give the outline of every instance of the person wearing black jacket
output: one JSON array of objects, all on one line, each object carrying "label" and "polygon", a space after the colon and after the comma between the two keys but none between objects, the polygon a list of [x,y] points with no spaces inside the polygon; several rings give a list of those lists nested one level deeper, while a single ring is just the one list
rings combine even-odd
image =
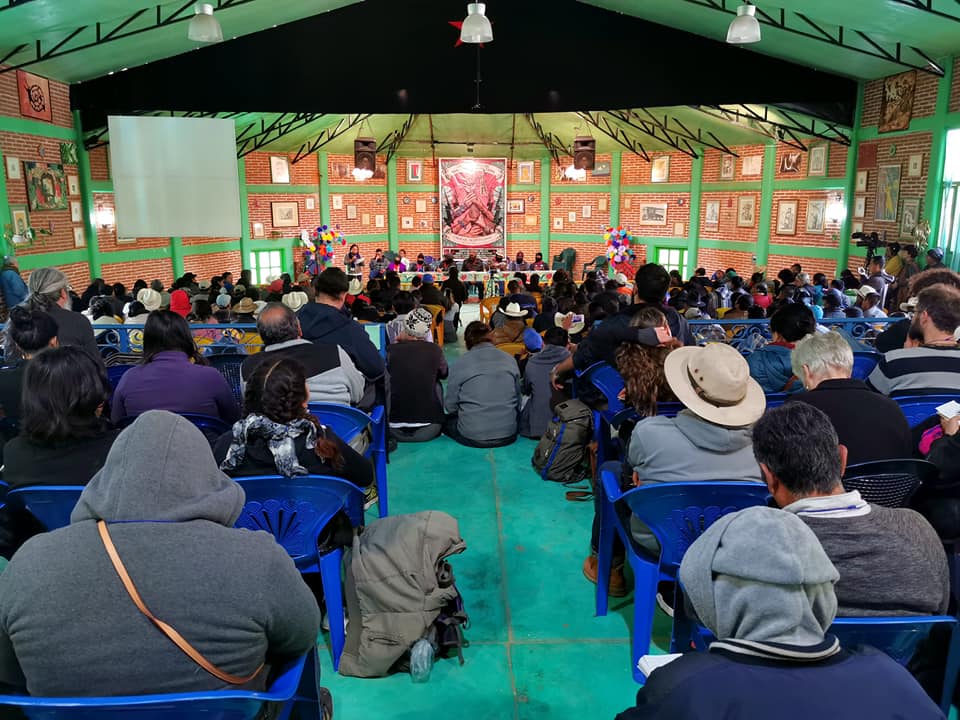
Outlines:
[{"label": "person wearing black jacket", "polygon": [[441,348],[434,343],[425,341],[433,319],[430,312],[424,308],[416,308],[406,315],[403,328],[396,341],[388,347],[388,362],[391,378],[392,397],[390,419],[391,434],[399,441],[412,442],[424,442],[436,438],[441,432],[444,418],[442,391],[438,382],[448,376],[448,366]]},{"label": "person wearing black jacket", "polygon": [[462,307],[466,302],[468,295],[466,287],[458,278],[458,269],[454,266],[449,269],[448,279],[441,284],[441,289],[450,289],[452,292],[457,303]]}]

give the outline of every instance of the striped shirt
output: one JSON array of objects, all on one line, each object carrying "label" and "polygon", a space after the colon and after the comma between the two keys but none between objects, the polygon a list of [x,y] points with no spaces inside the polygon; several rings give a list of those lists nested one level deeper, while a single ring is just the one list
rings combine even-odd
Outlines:
[{"label": "striped shirt", "polygon": [[924,347],[898,349],[885,353],[867,380],[868,386],[886,395],[903,394],[949,394],[960,393],[960,346],[922,346]]}]

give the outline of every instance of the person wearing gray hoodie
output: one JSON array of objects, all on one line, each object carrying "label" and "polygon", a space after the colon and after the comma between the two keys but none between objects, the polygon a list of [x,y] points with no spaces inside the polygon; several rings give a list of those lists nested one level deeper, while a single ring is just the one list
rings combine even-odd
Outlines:
[{"label": "person wearing gray hoodie", "polygon": [[[104,465],[82,492],[69,526],[33,537],[18,551],[0,576],[0,683],[40,696],[99,696],[181,692],[235,688],[199,667],[138,610],[113,567],[98,532],[98,521],[104,520],[119,556],[147,608],[157,617],[171,625],[213,665],[226,673],[246,678],[263,663],[273,665],[306,652],[315,646],[320,624],[319,608],[289,556],[270,534],[233,528],[246,500],[242,488],[218,469],[206,438],[192,423],[166,411],[150,411],[143,414],[116,439]],[[244,687],[261,690],[267,686],[268,671],[265,666]]]},{"label": "person wearing gray hoodie", "polygon": [[[561,328],[551,328],[545,333],[541,350],[530,355],[523,370],[523,392],[528,398],[521,411],[519,422],[519,435],[526,437],[539,439],[544,433],[553,416],[552,401],[555,392],[551,382],[551,373],[554,366],[568,358],[571,354],[567,348],[568,332]],[[524,333],[525,343],[530,332],[534,337],[539,338],[535,331],[529,328]]]},{"label": "person wearing gray hoodie", "polygon": [[706,652],[691,652],[652,672],[637,696],[636,705],[617,716],[617,720],[749,720],[761,719],[802,720],[821,717],[836,720],[876,719],[942,720],[944,716],[904,667],[874,648],[865,647],[852,651],[842,649],[837,638],[828,632],[838,609],[834,586],[840,576],[810,528],[794,514],[770,508],[755,507],[722,516],[689,547],[680,566],[680,579],[696,617],[717,639]]}]

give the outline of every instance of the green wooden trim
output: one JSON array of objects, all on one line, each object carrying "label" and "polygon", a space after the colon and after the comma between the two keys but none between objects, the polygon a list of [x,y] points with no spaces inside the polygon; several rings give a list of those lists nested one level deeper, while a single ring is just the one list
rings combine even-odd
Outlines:
[{"label": "green wooden trim", "polygon": [[18,263],[21,270],[33,270],[38,268],[59,266],[76,263],[88,262],[87,250],[81,248],[72,250],[46,253],[29,254],[18,256]]},{"label": "green wooden trim", "polygon": [[953,129],[960,128],[960,111],[954,111],[949,113],[945,117],[945,125],[946,129]]},{"label": "green wooden trim", "polygon": [[609,193],[611,190],[611,184],[591,185],[584,183],[572,183],[568,184],[555,184],[551,185],[551,193]]},{"label": "green wooden trim", "polygon": [[76,142],[80,127],[77,123],[76,111],[74,111],[74,127],[78,129],[62,127],[35,120],[23,118],[0,116],[0,132],[9,132]]},{"label": "green wooden trim", "polygon": [[770,254],[774,254],[812,258],[827,259],[836,259],[841,251],[839,248],[828,247],[784,244],[771,244],[769,247]]},{"label": "green wooden trim", "polygon": [[703,193],[718,192],[740,192],[762,190],[762,181],[748,181],[738,182],[726,181],[724,182],[702,182],[701,189]]},{"label": "green wooden trim", "polygon": [[329,166],[328,159],[328,153],[325,151],[319,151],[317,156],[319,179],[319,208],[321,219],[321,224],[329,220],[331,216],[330,189],[328,171]]},{"label": "green wooden trim", "polygon": [[248,263],[251,237],[251,231],[249,217],[249,199],[246,181],[245,158],[238,158],[239,194],[241,222],[241,232],[239,240],[239,244],[241,253],[241,268],[246,268]]},{"label": "green wooden trim", "polygon": [[434,241],[440,241],[440,235],[438,231],[428,233],[398,233],[398,249],[402,247],[405,242],[410,242],[414,241],[418,242],[423,241],[429,242]]},{"label": "green wooden trim", "polygon": [[641,194],[646,193],[660,193],[689,192],[691,188],[691,183],[652,183],[654,184],[631,185],[621,185],[619,190],[623,193]]},{"label": "green wooden trim", "polygon": [[389,242],[389,250],[396,252],[399,248],[399,226],[396,169],[397,160],[395,155],[388,160],[387,167],[387,181],[386,188],[388,208],[388,218],[387,218]]},{"label": "green wooden trim", "polygon": [[291,257],[294,250],[300,243],[300,238],[298,236],[291,238],[259,239],[251,239],[244,258],[244,263],[248,262],[250,252],[254,252],[278,250],[282,252],[282,260],[285,266],[287,259]]},{"label": "green wooden trim", "polygon": [[689,204],[689,219],[687,243],[687,271],[689,276],[692,268],[698,267],[697,260],[699,249],[699,238],[701,203],[701,195],[703,160],[703,153],[698,153],[692,162]]},{"label": "green wooden trim", "polygon": [[91,180],[90,186],[92,193],[114,193],[114,185],[112,180],[100,181],[95,181]]},{"label": "green wooden trim", "polygon": [[539,188],[540,202],[539,216],[540,228],[539,237],[540,251],[549,268],[552,262],[550,247],[550,181],[552,170],[552,157],[547,153],[541,157],[541,175]]},{"label": "green wooden trim", "polygon": [[571,242],[602,243],[606,243],[601,233],[584,234],[560,232],[551,232],[550,237],[552,241]]},{"label": "green wooden trim", "polygon": [[850,134],[850,144],[847,151],[844,195],[846,212],[841,226],[837,256],[837,278],[841,271],[847,267],[849,256],[849,245],[848,240],[852,231],[853,213],[855,198],[857,167],[857,160],[859,145],[859,132],[863,113],[865,82],[858,82],[857,97],[853,127]]},{"label": "green wooden trim", "polygon": [[389,242],[389,237],[388,233],[373,233],[369,234],[352,234],[347,237],[347,246],[354,242],[359,244],[368,243],[380,243],[385,244]]},{"label": "green wooden trim", "polygon": [[313,185],[306,185],[280,184],[276,185],[272,184],[247,184],[247,192],[250,194],[312,194],[317,192],[317,187]]},{"label": "green wooden trim", "polygon": [[184,257],[182,239],[181,237],[170,237],[170,252],[174,278],[180,278],[185,272],[184,265]]},{"label": "green wooden trim", "polygon": [[387,185],[368,185],[364,184],[350,185],[342,185],[330,184],[329,187],[330,194],[367,194],[378,193],[387,194],[390,182],[388,177]]},{"label": "green wooden trim", "polygon": [[436,184],[426,183],[421,183],[417,184],[397,184],[397,191],[403,193],[425,193],[436,194],[438,191],[438,187]]},{"label": "green wooden trim", "polygon": [[[172,244],[164,247],[144,248],[134,248],[127,250],[120,250],[100,253],[100,263],[107,264],[153,259],[172,259]],[[183,274],[181,270],[180,275]]]},{"label": "green wooden trim", "polygon": [[6,183],[6,167],[2,149],[0,147],[0,251],[5,255],[9,254],[9,248],[2,236],[6,233],[6,226],[12,224],[12,215],[8,199]]},{"label": "green wooden trim", "polygon": [[182,246],[181,254],[184,257],[203,255],[232,251],[241,249],[240,241],[234,240],[226,241]]},{"label": "green wooden trim", "polygon": [[618,227],[620,224],[621,200],[622,160],[622,153],[618,151],[612,154],[611,165],[611,176],[609,205],[610,219],[610,223],[612,227]]},{"label": "green wooden trim", "polygon": [[814,190],[837,191],[843,191],[845,187],[845,178],[836,178],[815,177],[793,180],[774,180],[773,186],[775,190]]},{"label": "green wooden trim", "polygon": [[700,249],[710,249],[725,250],[752,253],[755,247],[755,243],[744,241],[728,241],[722,240],[700,239]]},{"label": "green wooden trim", "polygon": [[776,145],[768,145],[764,147],[763,170],[761,185],[761,195],[758,230],[758,239],[755,252],[756,259],[755,264],[765,266],[767,262],[771,228],[774,186],[776,167]]},{"label": "green wooden trim", "polygon": [[932,248],[936,245],[939,234],[943,188],[943,178],[945,163],[947,132],[945,125],[948,112],[953,76],[954,63],[952,59],[944,65],[945,75],[939,79],[935,116],[939,122],[933,132],[928,169],[928,176],[925,197],[923,216],[929,220],[931,229],[930,236]]},{"label": "green wooden trim", "polygon": [[[541,184],[532,183],[526,184],[509,184],[507,188],[509,192],[542,192],[543,188],[542,177],[541,179]],[[543,169],[544,165],[541,163],[541,174],[543,175]],[[546,176],[549,185],[550,176],[548,173]]]},{"label": "green wooden trim", "polygon": [[[688,250],[688,238],[670,237],[654,237],[652,238],[637,238],[638,243],[642,241],[649,248],[681,249]],[[689,262],[689,253],[688,260]]]},{"label": "green wooden trim", "polygon": [[522,241],[526,241],[539,240],[542,234],[538,233],[518,232],[513,233],[513,232],[508,234],[508,239],[513,240]]},{"label": "green wooden trim", "polygon": [[85,146],[81,126],[80,111],[73,110],[73,121],[75,129],[75,135],[72,139],[76,143],[78,159],[78,171],[85,235],[87,260],[91,279],[101,275],[101,256],[97,232],[95,208],[93,198],[91,171],[88,151]]}]

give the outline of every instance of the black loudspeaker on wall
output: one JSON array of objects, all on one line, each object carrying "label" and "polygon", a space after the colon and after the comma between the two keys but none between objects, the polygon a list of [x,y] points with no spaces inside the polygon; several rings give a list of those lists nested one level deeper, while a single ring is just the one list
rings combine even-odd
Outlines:
[{"label": "black loudspeaker on wall", "polygon": [[369,170],[372,172],[376,170],[376,158],[377,142],[375,138],[356,138],[354,145],[354,164],[356,168]]},{"label": "black loudspeaker on wall", "polygon": [[596,142],[593,137],[585,136],[574,138],[574,167],[578,169],[590,170],[594,170],[595,165],[596,147]]}]

